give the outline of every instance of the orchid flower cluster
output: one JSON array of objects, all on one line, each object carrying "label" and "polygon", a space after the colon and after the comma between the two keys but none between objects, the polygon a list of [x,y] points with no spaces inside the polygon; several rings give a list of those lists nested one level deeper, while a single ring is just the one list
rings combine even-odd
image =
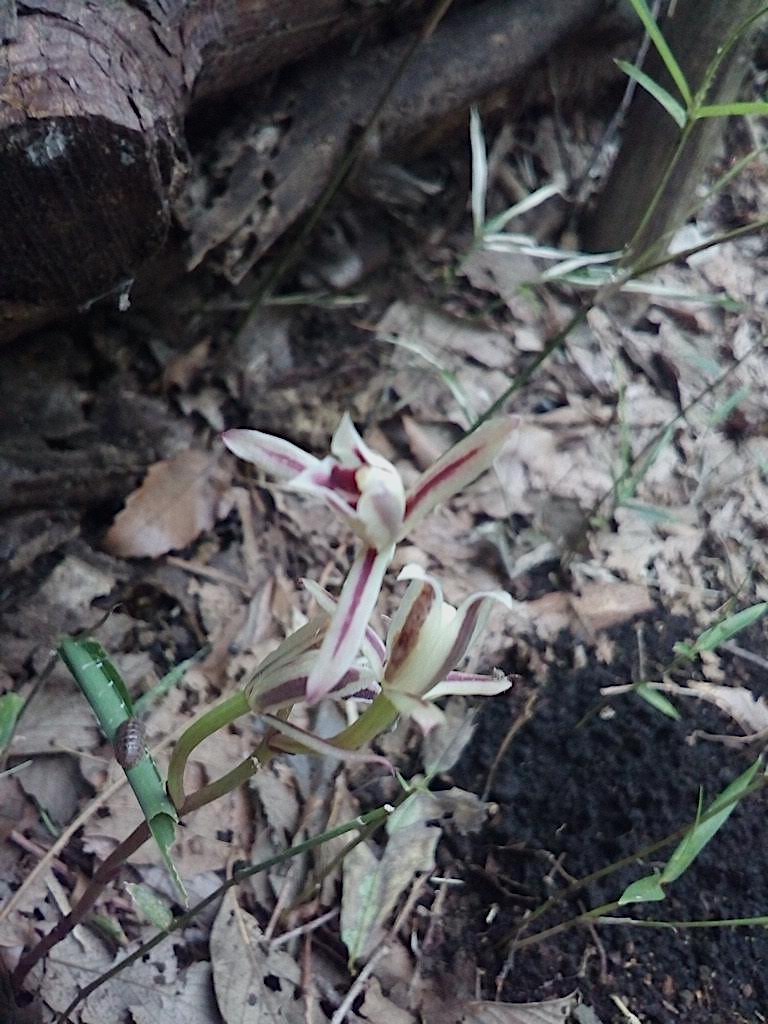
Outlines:
[{"label": "orchid flower cluster", "polygon": [[399,714],[409,715],[426,732],[440,722],[443,713],[432,702],[448,694],[498,694],[511,685],[503,675],[476,675],[455,670],[483,629],[493,601],[511,607],[510,596],[502,591],[475,592],[456,609],[445,601],[438,581],[415,565],[406,566],[399,578],[411,581],[384,640],[368,624],[397,546],[436,505],[464,488],[492,464],[517,421],[511,416],[489,420],[444,454],[407,490],[395,466],[367,446],[346,413],[332,438],[330,454],[321,460],[283,439],[254,430],[234,429],[224,432],[223,442],[232,453],[285,483],[287,489],[318,497],[339,514],[362,542],[337,599],[311,580],[304,582],[321,612],[288,638],[261,663],[244,690],[251,708],[266,717],[283,736],[307,746],[305,734],[274,713],[301,702],[311,705],[326,697],[340,698],[351,695],[376,699],[358,724],[336,738],[335,747],[351,750],[370,739]]}]

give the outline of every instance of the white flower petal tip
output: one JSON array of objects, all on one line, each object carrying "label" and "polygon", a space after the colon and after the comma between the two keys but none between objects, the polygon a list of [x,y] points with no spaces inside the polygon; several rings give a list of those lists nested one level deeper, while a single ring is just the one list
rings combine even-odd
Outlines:
[{"label": "white flower petal tip", "polygon": [[400,714],[412,718],[425,736],[444,722],[445,716],[442,710],[425,698],[418,698],[406,693],[394,692],[387,692],[387,698]]},{"label": "white flower petal tip", "polygon": [[437,505],[464,488],[490,467],[520,422],[520,416],[507,415],[490,420],[467,435],[436,461],[419,479],[407,493],[405,516],[401,538],[409,532]]},{"label": "white flower petal tip", "polygon": [[231,453],[244,460],[254,464],[264,471],[281,479],[287,480],[317,467],[320,461],[302,449],[281,438],[254,430],[235,428],[221,433],[221,440]]}]

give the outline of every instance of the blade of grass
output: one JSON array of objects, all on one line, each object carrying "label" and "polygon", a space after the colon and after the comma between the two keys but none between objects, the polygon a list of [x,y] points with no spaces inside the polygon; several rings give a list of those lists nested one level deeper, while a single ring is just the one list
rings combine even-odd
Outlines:
[{"label": "blade of grass", "polygon": [[694,112],[694,119],[727,117],[734,116],[768,115],[768,101],[747,101],[721,104],[704,105],[697,108]]},{"label": "blade of grass", "polygon": [[677,880],[690,866],[723,825],[745,794],[762,764],[761,756],[713,801],[703,819],[700,805],[696,821],[677,846],[661,873],[647,876],[632,883],[625,889],[618,901],[619,907],[633,903],[659,901],[666,898],[665,886]]},{"label": "blade of grass", "polygon": [[691,90],[682,69],[666,41],[663,34],[645,0],[629,0],[660,56],[666,68],[676,85],[685,103],[687,110],[691,108],[693,99]]},{"label": "blade of grass", "polygon": [[678,125],[682,129],[685,125],[688,116],[684,107],[665,89],[647,74],[634,65],[624,60],[617,59],[615,62],[621,70],[645,89],[662,106]]}]

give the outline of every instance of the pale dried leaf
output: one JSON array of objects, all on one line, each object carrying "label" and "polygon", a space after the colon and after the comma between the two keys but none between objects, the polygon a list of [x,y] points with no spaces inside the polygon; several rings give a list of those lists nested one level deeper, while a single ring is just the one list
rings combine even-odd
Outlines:
[{"label": "pale dried leaf", "polygon": [[639,616],[653,611],[655,606],[652,598],[647,588],[641,585],[619,582],[605,583],[595,582],[583,585],[581,594],[573,599],[573,607],[578,617],[593,631],[605,630]]},{"label": "pale dried leaf", "polygon": [[485,1001],[472,1002],[467,1005],[460,1019],[460,1024],[564,1024],[577,1003],[576,994],[567,997],[537,1002],[515,1004]]},{"label": "pale dried leaf", "polygon": [[381,986],[378,980],[374,978],[367,987],[364,1002],[360,1008],[360,1012],[365,1020],[373,1024],[416,1024],[416,1019],[413,1014],[397,1005],[383,994]]},{"label": "pale dried leaf", "polygon": [[191,449],[151,465],[141,486],[127,498],[125,507],[116,517],[105,539],[105,546],[111,553],[123,557],[157,557],[169,551],[186,547],[202,532],[211,528],[217,517],[221,496],[228,482],[225,470],[220,466],[218,457]]},{"label": "pale dried leaf", "polygon": [[433,817],[434,807],[430,793],[413,796],[388,820],[387,827],[389,838],[383,855],[379,861],[367,844],[359,844],[345,857],[341,918],[341,931],[351,962],[366,959],[384,936],[386,923],[401,896],[411,884],[416,875],[433,870],[435,851],[442,829],[427,823]]},{"label": "pale dried leaf", "polygon": [[755,694],[746,687],[722,685],[698,681],[694,681],[689,684],[689,690],[692,695],[712,703],[736,721],[746,734],[759,733],[768,729],[768,706],[764,697]]},{"label": "pale dried leaf", "polygon": [[301,978],[299,965],[282,949],[269,949],[263,941],[262,933],[255,918],[238,908],[234,892],[229,890],[213,925],[210,942],[210,951],[215,992],[220,1011],[226,1024],[304,1024],[304,999],[298,998]]}]

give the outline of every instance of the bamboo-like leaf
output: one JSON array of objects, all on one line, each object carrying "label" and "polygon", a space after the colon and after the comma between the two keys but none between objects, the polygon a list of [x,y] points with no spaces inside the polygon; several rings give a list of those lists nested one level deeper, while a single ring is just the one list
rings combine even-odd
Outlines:
[{"label": "bamboo-like leaf", "polygon": [[768,602],[761,602],[729,616],[701,634],[691,647],[694,655],[704,652],[713,651],[742,631],[759,621],[768,611]]},{"label": "bamboo-like leaf", "polygon": [[768,114],[768,101],[746,101],[721,104],[704,105],[697,108],[694,112],[695,119],[737,116],[764,115]]},{"label": "bamboo-like leaf", "polygon": [[625,60],[617,59],[615,62],[619,68],[646,90],[669,114],[682,130],[685,126],[687,115],[684,108],[668,91],[641,69]]},{"label": "bamboo-like leaf", "polygon": [[18,694],[11,692],[0,697],[0,754],[4,751],[12,739],[17,719],[24,705],[24,699]]},{"label": "bamboo-like leaf", "polygon": [[692,93],[685,76],[679,64],[666,41],[647,4],[646,0],[629,0],[658,52],[670,75],[678,88],[687,108],[692,107]]},{"label": "bamboo-like leaf", "polygon": [[144,919],[157,928],[166,930],[173,921],[173,914],[168,902],[152,889],[142,883],[126,883],[125,887],[139,912]]},{"label": "bamboo-like leaf", "polygon": [[[78,639],[67,638],[59,644],[59,654],[91,706],[107,739],[112,743],[120,726],[134,715],[129,693],[119,673],[100,644],[92,639]],[[186,903],[187,895],[171,854],[178,818],[176,811],[166,792],[165,784],[151,755],[146,751],[136,765],[126,770],[126,776],[135,794],[173,880]]]},{"label": "bamboo-like leaf", "polygon": [[641,683],[635,689],[635,693],[653,707],[668,717],[677,720],[681,718],[680,713],[671,701],[663,694],[653,688],[646,683]]},{"label": "bamboo-like leaf", "polygon": [[664,887],[678,879],[691,865],[705,847],[725,823],[750,785],[762,763],[762,757],[758,759],[717,797],[702,816],[700,807],[695,824],[691,827],[678,845],[661,873],[640,879],[628,886],[619,899],[619,905],[663,900],[666,895]]}]

